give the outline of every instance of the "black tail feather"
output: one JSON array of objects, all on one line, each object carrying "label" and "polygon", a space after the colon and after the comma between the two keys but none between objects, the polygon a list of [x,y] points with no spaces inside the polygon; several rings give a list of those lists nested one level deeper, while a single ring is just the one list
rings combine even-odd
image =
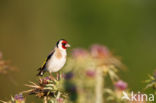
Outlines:
[{"label": "black tail feather", "polygon": [[43,76],[45,72],[46,71],[42,68],[39,68],[38,71],[40,72],[36,75],[39,76]]}]

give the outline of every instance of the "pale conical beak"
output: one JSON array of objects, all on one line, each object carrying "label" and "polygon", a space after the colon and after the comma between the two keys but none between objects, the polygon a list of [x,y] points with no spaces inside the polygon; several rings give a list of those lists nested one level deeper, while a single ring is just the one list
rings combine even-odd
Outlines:
[{"label": "pale conical beak", "polygon": [[65,47],[70,47],[70,45],[68,44],[66,44]]}]

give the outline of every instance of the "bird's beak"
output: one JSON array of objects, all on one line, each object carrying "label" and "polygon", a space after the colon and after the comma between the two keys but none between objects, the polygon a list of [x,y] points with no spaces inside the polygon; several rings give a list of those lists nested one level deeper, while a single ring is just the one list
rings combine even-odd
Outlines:
[{"label": "bird's beak", "polygon": [[71,46],[68,44],[65,45],[66,48]]}]

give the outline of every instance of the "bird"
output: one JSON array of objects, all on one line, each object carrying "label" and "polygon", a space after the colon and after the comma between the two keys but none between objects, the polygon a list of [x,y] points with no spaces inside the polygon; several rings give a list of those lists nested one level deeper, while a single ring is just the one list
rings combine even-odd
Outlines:
[{"label": "bird", "polygon": [[66,40],[65,39],[61,39],[57,41],[56,45],[52,51],[50,53],[46,59],[46,60],[43,65],[44,66],[42,66],[38,69],[39,73],[36,75],[41,76],[43,76],[45,72],[49,72],[50,74],[54,72],[57,72],[62,69],[62,68],[66,62],[67,52],[67,48],[71,47],[70,46]]}]

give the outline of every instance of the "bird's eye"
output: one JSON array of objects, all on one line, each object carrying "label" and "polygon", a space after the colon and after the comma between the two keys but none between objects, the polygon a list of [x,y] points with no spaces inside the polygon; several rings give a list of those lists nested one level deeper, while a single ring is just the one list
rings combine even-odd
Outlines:
[{"label": "bird's eye", "polygon": [[62,43],[63,46],[67,45],[65,44],[67,43]]}]

